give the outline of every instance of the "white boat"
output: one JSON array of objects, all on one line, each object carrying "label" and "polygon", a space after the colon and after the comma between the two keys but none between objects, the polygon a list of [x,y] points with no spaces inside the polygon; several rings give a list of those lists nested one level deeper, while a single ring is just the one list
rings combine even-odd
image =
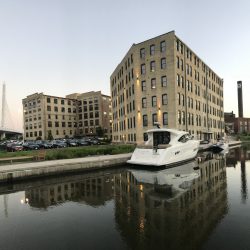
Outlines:
[{"label": "white boat", "polygon": [[223,139],[221,140],[220,140],[216,143],[212,145],[211,150],[215,152],[228,151],[229,149],[229,143],[227,142]]},{"label": "white boat", "polygon": [[126,162],[128,163],[138,165],[160,166],[164,166],[181,163],[192,159],[196,157],[199,147],[199,140],[193,140],[189,133],[184,131],[180,131],[172,129],[162,128],[147,130],[148,138],[144,145],[138,145],[132,155],[131,159]]}]

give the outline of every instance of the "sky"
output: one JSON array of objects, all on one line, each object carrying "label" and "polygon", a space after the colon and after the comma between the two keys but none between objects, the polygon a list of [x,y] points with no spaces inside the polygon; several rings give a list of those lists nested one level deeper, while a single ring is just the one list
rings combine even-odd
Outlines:
[{"label": "sky", "polygon": [[237,80],[243,80],[243,90],[244,116],[250,118],[250,99],[248,95],[250,88],[248,82],[250,78],[250,34],[249,30],[250,20],[250,1],[246,0],[231,1],[225,0],[180,0],[176,1],[162,0],[129,0],[123,1],[117,0],[0,0],[0,83],[6,82],[6,95],[9,113],[12,121],[10,127],[22,130],[22,99],[31,94],[39,92],[50,95],[61,96],[76,92],[101,91],[105,94],[110,95],[110,75],[133,43],[138,43],[153,37],[175,30],[177,36],[183,41],[224,80],[224,111],[238,114],[237,101]]}]

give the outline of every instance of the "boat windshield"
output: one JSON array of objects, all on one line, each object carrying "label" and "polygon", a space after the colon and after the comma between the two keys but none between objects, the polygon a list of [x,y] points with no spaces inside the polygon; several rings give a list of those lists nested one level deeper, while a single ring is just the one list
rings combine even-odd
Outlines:
[{"label": "boat windshield", "polygon": [[170,133],[167,131],[163,131],[165,132],[154,132],[153,135],[153,144],[154,146],[158,146],[160,144],[169,144],[171,138],[170,137]]}]

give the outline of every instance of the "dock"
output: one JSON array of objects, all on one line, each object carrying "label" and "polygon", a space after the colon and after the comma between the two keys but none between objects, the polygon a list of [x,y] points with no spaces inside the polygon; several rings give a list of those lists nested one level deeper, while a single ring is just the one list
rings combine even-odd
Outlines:
[{"label": "dock", "polygon": [[22,180],[32,178],[63,174],[68,173],[88,171],[107,168],[125,164],[127,160],[131,158],[132,152],[127,154],[110,155],[94,156],[86,157],[82,158],[70,159],[47,161],[34,162],[18,164],[12,164],[4,165],[0,166],[0,182],[11,182],[15,180]]}]

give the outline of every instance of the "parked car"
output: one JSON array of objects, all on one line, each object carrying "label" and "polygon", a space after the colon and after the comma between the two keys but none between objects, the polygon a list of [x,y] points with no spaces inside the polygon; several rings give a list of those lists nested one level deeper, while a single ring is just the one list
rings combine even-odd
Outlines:
[{"label": "parked car", "polygon": [[79,139],[77,143],[78,143],[78,146],[87,146],[91,145],[91,142],[89,140],[83,139]]},{"label": "parked car", "polygon": [[26,143],[22,143],[24,144],[22,145],[24,150],[38,150],[39,149],[39,145],[35,144],[37,143],[29,142],[24,142]]},{"label": "parked car", "polygon": [[67,144],[65,142],[58,140],[56,140],[52,142],[53,146],[53,148],[63,148],[67,147]]},{"label": "parked car", "polygon": [[71,147],[75,147],[78,146],[77,140],[73,139],[70,139],[66,141],[67,146]]},{"label": "parked car", "polygon": [[6,149],[8,152],[12,152],[21,151],[23,150],[23,146],[19,144],[15,143],[10,143],[6,145]]},{"label": "parked car", "polygon": [[49,142],[40,142],[36,144],[39,145],[39,148],[44,149],[49,149],[53,148],[53,144]]},{"label": "parked car", "polygon": [[92,145],[100,145],[100,141],[96,138],[90,138],[90,140],[89,140]]}]

